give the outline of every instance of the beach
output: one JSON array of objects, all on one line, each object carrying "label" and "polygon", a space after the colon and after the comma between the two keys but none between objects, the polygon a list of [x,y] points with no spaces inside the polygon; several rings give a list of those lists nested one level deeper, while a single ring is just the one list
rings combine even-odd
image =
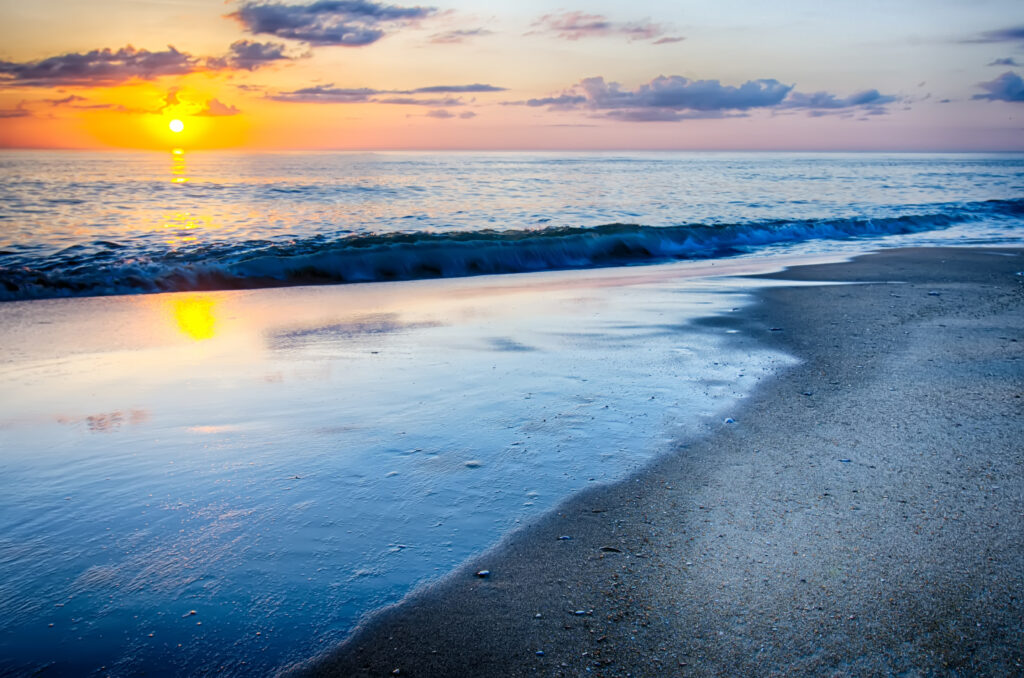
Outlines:
[{"label": "beach", "polygon": [[701,322],[717,329],[736,329],[734,350],[762,344],[797,357],[798,363],[780,370],[726,416],[627,479],[578,493],[444,578],[371,617],[339,648],[291,670],[298,675],[518,676],[811,675],[1020,675],[1024,668],[1024,482],[1022,363],[1024,340],[1024,249],[919,248],[882,251],[846,263],[791,268],[765,277],[801,285],[758,288],[755,304],[734,315],[718,315]]},{"label": "beach", "polygon": [[[665,665],[690,671],[793,673],[795,661],[861,674],[847,648],[900,631],[881,649],[913,669],[923,637],[945,649],[945,634],[1014,636],[985,615],[1011,615],[1004,555],[1018,552],[1019,507],[1010,452],[1019,437],[1019,399],[1001,401],[997,386],[1020,378],[1010,357],[1020,328],[994,329],[1020,315],[1015,300],[1000,317],[994,305],[1021,285],[1021,248],[1021,157],[1015,154],[767,153],[324,153],[175,151],[170,154],[42,151],[8,152],[1,218],[11,225],[0,252],[0,610],[0,675],[271,675],[283,671],[514,675],[536,671],[643,675]],[[956,571],[964,595],[952,617],[934,612]],[[996,645],[982,642],[971,659],[986,667],[1007,662],[982,657]],[[943,482],[969,478],[951,501]],[[401,638],[402,656],[379,638]],[[866,609],[884,598],[888,617]]]},{"label": "beach", "polygon": [[885,3],[495,3],[359,0],[5,2],[0,70],[0,678],[261,677],[1024,676],[1024,62],[1024,1]]},{"label": "beach", "polygon": [[707,421],[715,421],[792,357],[764,346],[733,347],[733,330],[699,325],[697,320],[739,313],[751,300],[747,290],[767,283],[728,275],[778,269],[785,260],[678,262],[666,265],[356,285],[35,300],[0,304],[0,381],[0,439],[4,492],[0,494],[0,605],[12,613],[0,621],[0,673],[133,674],[157,665],[177,674],[265,675],[341,643],[364,614],[399,601],[410,591],[442,576],[581,489],[627,477]]}]

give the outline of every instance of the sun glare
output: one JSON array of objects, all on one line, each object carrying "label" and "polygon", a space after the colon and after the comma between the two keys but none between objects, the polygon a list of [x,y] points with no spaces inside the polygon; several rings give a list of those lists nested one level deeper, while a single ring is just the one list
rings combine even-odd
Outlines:
[{"label": "sun glare", "polygon": [[177,133],[181,133],[184,129],[184,124],[181,120],[177,119],[172,119],[169,124],[169,128],[172,132]]}]

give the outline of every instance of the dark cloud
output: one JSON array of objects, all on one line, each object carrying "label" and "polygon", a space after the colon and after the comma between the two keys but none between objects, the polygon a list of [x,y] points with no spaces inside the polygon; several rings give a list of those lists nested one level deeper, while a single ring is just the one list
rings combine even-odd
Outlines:
[{"label": "dark cloud", "polygon": [[737,87],[722,84],[716,80],[692,80],[679,76],[660,76],[634,90],[625,90],[617,83],[606,83],[602,77],[586,78],[577,86],[587,98],[590,106],[601,109],[659,108],[669,110],[717,111],[724,110],[745,110],[753,108],[774,106],[781,102],[792,89],[792,85],[786,85],[774,79],[762,79],[749,81]]},{"label": "dark cloud", "polygon": [[601,77],[586,78],[560,95],[505,103],[535,107],[546,107],[550,110],[588,110],[596,112],[602,117],[634,122],[674,121],[746,116],[751,109],[803,109],[814,115],[825,115],[840,111],[856,112],[878,115],[886,112],[885,106],[900,99],[894,96],[882,94],[876,90],[866,90],[843,98],[827,92],[805,94],[794,91],[793,87],[774,79],[760,79],[748,81],[738,86],[724,85],[716,80],[693,80],[679,76],[660,76],[634,89],[625,89],[620,84],[606,81]]},{"label": "dark cloud", "polygon": [[[463,100],[453,97],[416,98],[410,95],[429,94],[488,93],[505,91],[505,88],[478,83],[466,85],[449,85],[429,86],[406,90],[381,90],[369,88],[350,89],[336,88],[332,85],[316,86],[271,95],[269,98],[280,101],[308,103],[374,103],[404,105],[417,105],[438,107],[463,105]],[[378,98],[382,95],[398,95]]]},{"label": "dark cloud", "polygon": [[974,95],[971,99],[980,100],[1001,101],[1018,103],[1024,101],[1024,80],[1015,73],[1008,71],[991,81],[979,83],[978,87],[987,90],[985,94]]},{"label": "dark cloud", "polygon": [[460,119],[470,119],[476,117],[476,113],[472,111],[465,111],[459,114]]},{"label": "dark cloud", "polygon": [[452,30],[439,33],[430,36],[430,42],[437,44],[461,44],[472,38],[492,35],[494,32],[483,28],[467,29]]},{"label": "dark cloud", "polygon": [[[288,61],[297,58],[288,54],[283,44],[268,42],[264,43],[246,40],[240,40],[231,44],[228,55],[219,59],[223,66],[228,68],[251,71],[275,62]],[[211,65],[218,60],[210,60]]]},{"label": "dark cloud", "polygon": [[287,92],[282,92],[269,96],[270,99],[279,101],[309,103],[358,103],[368,101],[372,96],[382,93],[381,91],[367,88],[350,89],[346,88],[336,88],[331,85],[309,87]]},{"label": "dark cloud", "polygon": [[1024,26],[1016,26],[984,32],[972,38],[962,40],[962,42],[969,43],[989,43],[1012,42],[1024,42]]},{"label": "dark cloud", "polygon": [[236,11],[226,16],[237,20],[249,33],[274,35],[279,38],[296,40],[319,46],[335,45],[344,46],[364,46],[377,41],[385,35],[385,28],[412,23],[436,13],[436,7],[404,7],[380,4],[367,0],[318,0],[306,5],[288,5],[277,3],[246,2]]},{"label": "dark cloud", "polygon": [[662,38],[656,44],[665,42],[682,40],[682,37],[664,38],[665,27],[654,23],[631,22],[633,23],[613,22],[603,15],[574,11],[544,15],[534,22],[530,34],[551,34],[567,40],[573,41],[589,37],[606,37],[610,36],[625,37],[631,40],[651,40]]},{"label": "dark cloud", "polygon": [[510,102],[514,104],[523,104],[532,107],[540,107],[547,106],[555,108],[574,108],[587,102],[587,97],[582,95],[564,94],[554,97],[535,98],[522,102]]},{"label": "dark cloud", "polygon": [[687,38],[680,36],[675,36],[673,37],[664,37],[657,40],[653,42],[654,45],[658,45],[676,43],[680,42],[685,40]]},{"label": "dark cloud", "polygon": [[197,57],[168,46],[167,50],[154,52],[129,46],[119,49],[99,49],[84,53],[70,53],[31,62],[0,62],[0,83],[24,86],[110,86],[133,80],[151,80],[165,76],[183,75],[205,70],[254,70],[269,63],[297,58],[287,54],[283,45],[240,40],[231,45],[227,54],[219,57]]},{"label": "dark cloud", "polygon": [[882,95],[876,88],[856,93],[846,97],[838,97],[834,94],[822,91],[811,93],[792,92],[782,104],[783,108],[794,108],[811,109],[822,111],[853,108],[862,106],[879,107],[898,101],[898,97],[890,95]]},{"label": "dark cloud", "polygon": [[1008,66],[1012,67],[1021,66],[1013,58],[1009,57],[1003,58],[996,59],[991,62],[986,65],[988,66]]},{"label": "dark cloud", "polygon": [[256,85],[245,83],[233,83],[232,86],[241,91],[253,93],[265,93],[268,88],[263,85]]},{"label": "dark cloud", "polygon": [[137,49],[129,45],[116,51],[109,49],[95,50],[85,53],[71,53],[32,62],[0,62],[0,82],[29,86],[58,85],[109,85],[135,79],[148,80],[167,75],[182,75],[203,69],[202,61],[169,45],[166,51],[153,52],[143,49]]},{"label": "dark cloud", "polygon": [[506,91],[506,88],[494,86],[489,84],[478,84],[460,85],[446,85],[422,87],[413,90],[409,90],[401,93],[482,93]]},{"label": "dark cloud", "polygon": [[465,104],[459,99],[454,98],[432,99],[418,99],[410,97],[392,97],[388,98],[377,98],[372,100],[373,103],[389,104],[394,105],[413,105],[437,107],[452,106],[461,106]]}]

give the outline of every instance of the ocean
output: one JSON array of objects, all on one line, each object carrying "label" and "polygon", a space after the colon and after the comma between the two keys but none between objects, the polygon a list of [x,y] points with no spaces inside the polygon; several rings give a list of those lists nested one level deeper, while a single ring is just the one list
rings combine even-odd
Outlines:
[{"label": "ocean", "polygon": [[0,158],[0,225],[0,300],[396,280],[630,265],[685,259],[726,257],[797,245],[801,251],[831,251],[846,240],[906,236],[901,242],[994,242],[1017,237],[1024,187],[1022,155],[739,154],[369,153],[176,153],[5,152]]},{"label": "ocean", "polygon": [[1024,239],[1024,155],[406,153],[185,153],[6,152],[0,155],[0,347],[0,673],[74,675],[197,674],[264,675],[332,648],[369,614],[429,584],[583,488],[622,480],[661,454],[682,452],[688,439],[730,425],[743,398],[795,360],[714,319],[744,311],[752,289],[774,283],[734,275],[896,246],[1021,244]]}]

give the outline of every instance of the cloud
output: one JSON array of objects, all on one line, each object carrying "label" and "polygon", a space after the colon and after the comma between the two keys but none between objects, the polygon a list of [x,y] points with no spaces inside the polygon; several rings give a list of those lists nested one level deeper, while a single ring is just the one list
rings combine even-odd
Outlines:
[{"label": "cloud", "polygon": [[0,109],[0,119],[8,119],[28,117],[32,115],[31,111],[26,106],[26,101],[21,101],[14,109]]},{"label": "cloud", "polygon": [[465,119],[470,119],[476,117],[476,113],[472,111],[465,111],[457,115],[449,111],[442,109],[437,109],[426,112],[423,116],[438,119],[452,119],[456,118]]},{"label": "cloud", "polygon": [[376,103],[396,105],[413,105],[439,107],[448,106],[460,106],[464,105],[462,101],[456,98],[428,99],[419,99],[408,97],[392,97],[388,98],[381,98],[373,99],[372,102]]},{"label": "cloud", "polygon": [[299,58],[286,54],[284,45],[240,40],[230,45],[227,55],[216,57],[197,57],[169,46],[163,51],[151,51],[128,46],[115,50],[109,48],[93,50],[85,53],[70,53],[31,62],[12,62],[0,61],[0,84],[27,86],[110,86],[134,80],[153,80],[160,77],[183,75],[206,70],[253,70],[271,63]]},{"label": "cloud", "polygon": [[0,62],[0,82],[28,86],[71,85],[111,85],[135,79],[148,80],[167,75],[184,75],[204,68],[201,61],[169,45],[166,51],[153,52],[143,49],[137,49],[129,45],[118,50],[100,49],[84,53],[70,53],[32,62]]},{"label": "cloud", "polygon": [[984,32],[974,37],[963,40],[960,42],[969,43],[989,43],[1012,42],[1024,42],[1024,26],[1014,26],[1001,29],[993,30]]},{"label": "cloud", "polygon": [[842,111],[849,112],[855,111],[876,115],[887,112],[885,106],[901,99],[872,89],[841,97],[827,92],[803,93],[794,91],[794,87],[773,79],[751,80],[737,86],[725,85],[716,80],[693,80],[680,76],[660,76],[634,89],[625,89],[620,84],[595,77],[584,79],[559,95],[504,103],[508,105],[523,105],[531,107],[546,107],[550,110],[590,110],[604,117],[631,122],[658,122],[747,116],[752,109],[803,109],[816,116]]},{"label": "cloud", "polygon": [[670,122],[699,119],[716,119],[742,117],[748,117],[748,113],[728,113],[721,111],[680,111],[668,109],[650,108],[646,109],[638,108],[609,111],[605,116],[612,119],[629,122]]},{"label": "cloud", "polygon": [[781,102],[792,89],[792,85],[786,85],[774,79],[751,80],[737,87],[722,84],[716,80],[693,80],[680,76],[660,76],[634,90],[625,90],[617,83],[606,83],[602,77],[586,78],[577,87],[587,99],[590,106],[599,109],[634,109],[655,108],[670,111],[702,111],[745,110],[753,108],[774,106]]},{"label": "cloud", "polygon": [[169,113],[175,115],[181,115],[211,117],[218,117],[238,115],[242,112],[233,105],[225,104],[215,98],[207,100],[200,99],[196,100],[190,95],[186,94],[185,98],[180,97],[181,88],[171,88],[165,95],[160,106],[154,110],[140,112],[159,114]]},{"label": "cloud", "polygon": [[684,38],[678,37],[664,38],[665,26],[653,23],[634,22],[630,23],[613,22],[603,15],[574,11],[543,15],[532,24],[533,29],[529,34],[552,34],[560,38],[572,41],[592,37],[626,37],[631,41],[660,39],[654,44],[664,44],[668,42],[678,42]]},{"label": "cloud", "polygon": [[124,107],[119,105],[98,103],[86,103],[90,100],[81,96],[70,94],[62,98],[56,99],[42,99],[41,101],[55,107],[66,107],[83,110],[99,110],[103,109],[118,110],[128,110]]},{"label": "cloud", "polygon": [[430,38],[430,42],[436,44],[460,44],[465,42],[472,38],[492,35],[493,31],[482,28],[466,29],[452,30],[434,34]]},{"label": "cloud", "polygon": [[251,34],[269,34],[280,38],[301,41],[317,46],[362,46],[371,44],[384,37],[386,28],[414,23],[435,13],[436,7],[404,7],[380,4],[367,0],[317,0],[306,5],[288,5],[277,3],[246,2],[236,11],[226,16],[237,21]]},{"label": "cloud", "polygon": [[236,106],[225,104],[214,98],[206,102],[200,110],[192,115],[214,117],[233,116],[242,113]]},{"label": "cloud", "polygon": [[164,97],[161,106],[156,109],[153,113],[164,113],[167,109],[180,106],[182,103],[178,95],[180,88],[170,88]]},{"label": "cloud", "polygon": [[[223,67],[251,71],[275,62],[293,60],[297,57],[287,54],[285,44],[268,42],[264,43],[246,40],[240,40],[231,44],[228,55],[219,59]],[[218,60],[212,59],[208,61],[209,66],[215,64]]]},{"label": "cloud", "polygon": [[991,81],[978,83],[978,87],[985,89],[988,93],[974,95],[971,99],[980,100],[1015,102],[1024,102],[1024,80],[1015,73],[1008,71]]},{"label": "cloud", "polygon": [[587,102],[587,96],[571,94],[563,94],[558,96],[530,99],[524,102],[506,102],[514,105],[519,104],[535,107],[549,106],[555,109],[565,109],[574,108]]},{"label": "cloud", "polygon": [[1006,58],[1002,58],[996,59],[991,62],[986,65],[988,66],[1008,66],[1012,67],[1021,66],[1011,56]]},{"label": "cloud", "polygon": [[891,95],[883,95],[876,89],[862,91],[842,98],[824,91],[809,93],[792,92],[782,104],[783,108],[813,109],[819,111],[846,109],[863,106],[874,107],[880,107],[898,101],[898,97]]},{"label": "cloud", "polygon": [[79,102],[86,102],[87,98],[76,95],[69,95],[59,99],[43,99],[42,101],[53,106],[68,105],[74,105]]},{"label": "cloud", "polygon": [[382,93],[381,91],[367,88],[336,88],[331,85],[309,87],[287,92],[280,92],[269,96],[270,99],[278,101],[308,103],[358,103],[368,101],[372,96]]},{"label": "cloud", "polygon": [[[431,98],[423,99],[410,96],[421,94],[449,94],[502,92],[505,88],[485,84],[477,83],[466,85],[436,85],[404,90],[382,90],[370,88],[349,89],[345,88],[336,88],[331,85],[313,86],[292,91],[280,92],[269,96],[272,100],[301,103],[376,103],[402,105],[451,106],[464,105],[460,99],[453,97]],[[378,98],[382,95],[399,95]]]},{"label": "cloud", "polygon": [[482,84],[481,83],[466,85],[446,85],[422,87],[412,90],[408,90],[401,93],[485,93],[506,91],[506,88],[494,86],[489,84]]}]

